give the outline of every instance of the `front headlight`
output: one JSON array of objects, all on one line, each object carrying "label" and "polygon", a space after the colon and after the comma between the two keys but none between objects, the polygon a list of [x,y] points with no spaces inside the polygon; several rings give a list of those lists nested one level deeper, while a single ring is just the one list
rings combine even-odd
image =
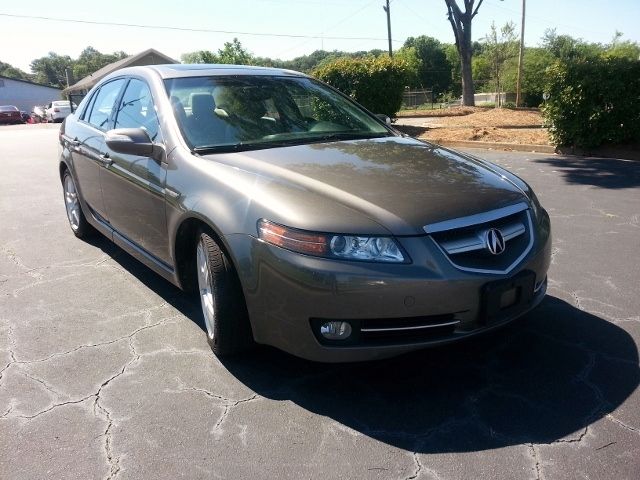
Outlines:
[{"label": "front headlight", "polygon": [[542,208],[540,203],[538,199],[533,190],[529,186],[529,189],[527,193],[532,209],[536,221],[540,221],[541,217]]},{"label": "front headlight", "polygon": [[392,237],[332,234],[311,232],[290,228],[262,219],[258,222],[258,237],[265,242],[299,253],[329,258],[363,261],[391,263],[408,263],[408,256],[404,254],[398,244]]}]

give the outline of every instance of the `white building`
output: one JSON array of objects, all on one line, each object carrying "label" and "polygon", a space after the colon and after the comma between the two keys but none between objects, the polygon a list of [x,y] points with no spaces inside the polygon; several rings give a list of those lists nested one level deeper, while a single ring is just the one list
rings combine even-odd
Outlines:
[{"label": "white building", "polygon": [[61,93],[60,89],[23,80],[14,79],[0,75],[0,105],[15,105],[20,111],[31,112],[36,105],[45,105],[53,101],[62,99]]}]

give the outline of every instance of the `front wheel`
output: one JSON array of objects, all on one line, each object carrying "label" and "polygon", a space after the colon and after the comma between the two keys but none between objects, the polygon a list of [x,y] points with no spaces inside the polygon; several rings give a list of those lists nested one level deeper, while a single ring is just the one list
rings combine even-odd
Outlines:
[{"label": "front wheel", "polygon": [[247,311],[239,280],[236,271],[228,258],[210,234],[206,231],[201,231],[196,246],[196,262],[198,289],[207,335],[208,342],[215,354],[219,356],[232,355],[247,349],[253,345],[253,339]]}]

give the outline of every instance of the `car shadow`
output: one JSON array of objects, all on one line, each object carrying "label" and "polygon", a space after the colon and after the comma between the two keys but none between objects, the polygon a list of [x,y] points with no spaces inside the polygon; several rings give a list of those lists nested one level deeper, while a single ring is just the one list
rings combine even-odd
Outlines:
[{"label": "car shadow", "polygon": [[328,417],[358,432],[399,448],[426,453],[478,451],[525,443],[549,443],[566,437],[579,438],[589,425],[619,407],[640,383],[637,346],[631,336],[616,325],[581,310],[555,297],[548,296],[537,309],[505,329],[455,345],[421,351],[388,360],[355,364],[319,364],[303,361],[272,349],[259,349],[249,355],[222,361],[233,375],[258,394],[275,400],[290,400],[306,410]]},{"label": "car shadow", "polygon": [[[454,345],[420,351],[387,360],[354,364],[322,364],[305,361],[269,347],[263,347],[222,361],[225,368],[240,381],[261,396],[276,400],[288,400],[309,411],[332,419],[362,434],[402,449],[425,453],[479,451],[519,444],[553,442],[560,439],[581,437],[589,425],[618,408],[640,384],[637,344],[626,331],[606,320],[581,310],[558,298],[548,295],[538,308],[507,327]],[[97,237],[90,242],[109,255],[121,266],[204,330],[197,301],[151,271],[106,239]]]},{"label": "car shadow", "polygon": [[99,249],[113,260],[122,268],[135,277],[135,278],[157,294],[165,301],[199,326],[204,332],[206,330],[200,309],[199,299],[194,295],[188,294],[178,288],[144,265],[118,246],[101,234],[96,234],[84,239],[87,243]]},{"label": "car shadow", "polygon": [[533,159],[534,163],[546,164],[553,167],[559,171],[567,182],[571,184],[590,185],[602,188],[614,189],[629,188],[640,186],[640,170],[638,161],[607,158],[579,157],[547,157],[549,158]]}]

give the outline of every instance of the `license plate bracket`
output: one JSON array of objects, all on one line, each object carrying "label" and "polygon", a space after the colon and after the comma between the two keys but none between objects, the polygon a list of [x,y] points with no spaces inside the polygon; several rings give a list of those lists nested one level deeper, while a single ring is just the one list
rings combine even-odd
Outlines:
[{"label": "license plate bracket", "polygon": [[530,271],[524,271],[511,278],[488,283],[483,286],[481,297],[480,323],[485,324],[489,324],[496,323],[518,314],[526,310],[530,305],[533,299],[536,274]]}]

